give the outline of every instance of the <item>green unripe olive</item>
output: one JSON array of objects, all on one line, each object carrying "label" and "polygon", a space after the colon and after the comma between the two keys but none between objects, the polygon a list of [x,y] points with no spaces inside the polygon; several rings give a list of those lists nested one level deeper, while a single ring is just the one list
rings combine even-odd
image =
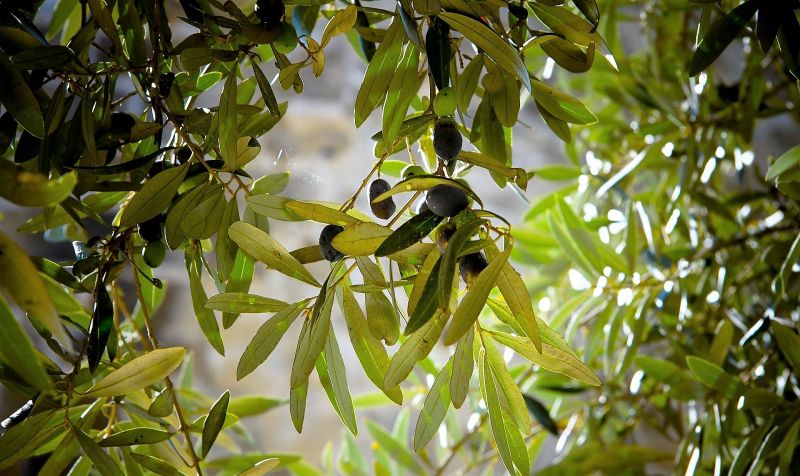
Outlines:
[{"label": "green unripe olive", "polygon": [[455,232],[457,227],[454,223],[450,222],[439,227],[436,234],[436,244],[442,254],[444,254],[446,250],[449,241]]},{"label": "green unripe olive", "polygon": [[260,22],[265,26],[274,25],[280,22],[285,17],[285,6],[282,0],[257,0],[255,7],[255,13]]},{"label": "green unripe olive", "polygon": [[298,41],[297,33],[293,25],[287,22],[283,22],[280,24],[281,32],[272,44],[280,54],[289,54],[294,50]]},{"label": "green unripe olive", "polygon": [[402,176],[403,180],[405,180],[417,176],[426,175],[427,173],[423,167],[416,165],[411,164],[407,166],[402,170]]},{"label": "green unripe olive", "polygon": [[427,192],[426,202],[430,210],[436,215],[443,217],[452,217],[468,207],[469,200],[466,194],[460,189],[454,186],[448,185],[436,185]]},{"label": "green unripe olive", "polygon": [[332,242],[335,236],[342,232],[344,228],[338,225],[331,225],[324,226],[319,238],[319,244],[321,255],[327,260],[332,262],[340,260],[344,258],[344,254],[333,247]]},{"label": "green unripe olive", "polygon": [[475,253],[469,254],[458,259],[459,269],[462,279],[467,285],[471,285],[477,278],[480,273],[488,266],[488,262],[482,252]]},{"label": "green unripe olive", "polygon": [[457,106],[457,100],[455,91],[453,87],[445,87],[436,94],[433,105],[434,111],[437,116],[449,116],[453,114]]},{"label": "green unripe olive", "polygon": [[433,144],[434,150],[439,158],[446,161],[450,161],[456,158],[461,150],[463,141],[461,134],[457,128],[455,121],[448,117],[444,117],[437,120],[434,130],[433,139]]},{"label": "green unripe olive", "polygon": [[145,263],[152,268],[157,268],[162,264],[165,258],[166,248],[163,240],[159,240],[155,241],[149,241],[144,247],[142,251],[142,255]]},{"label": "green unripe olive", "polygon": [[384,219],[390,218],[396,210],[396,205],[394,202],[392,196],[378,202],[373,202],[374,199],[391,189],[391,187],[387,181],[383,179],[376,179],[370,184],[369,194],[370,206],[373,213],[377,218]]},{"label": "green unripe olive", "polygon": [[162,230],[165,217],[161,214],[138,224],[138,233],[143,240],[150,242],[162,240],[163,235]]}]

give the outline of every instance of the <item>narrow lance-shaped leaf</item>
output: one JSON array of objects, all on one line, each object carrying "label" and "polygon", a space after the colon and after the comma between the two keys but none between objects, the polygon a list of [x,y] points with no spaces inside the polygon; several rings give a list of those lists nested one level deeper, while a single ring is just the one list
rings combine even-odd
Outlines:
[{"label": "narrow lance-shaped leaf", "polygon": [[433,348],[438,340],[443,330],[446,320],[440,313],[438,313],[418,330],[410,335],[397,352],[392,358],[384,380],[384,387],[392,387],[404,381],[413,369],[417,362],[421,360],[427,356]]},{"label": "narrow lance-shaped leaf", "polygon": [[375,256],[386,256],[397,252],[407,248],[416,243],[426,236],[441,222],[443,218],[434,214],[429,210],[414,216],[398,228],[382,242],[375,252]]},{"label": "narrow lance-shaped leaf", "polygon": [[114,459],[109,455],[92,439],[81,430],[75,427],[70,424],[70,427],[83,451],[89,458],[100,473],[104,475],[113,476],[123,476],[125,474]]},{"label": "narrow lance-shaped leaf", "polygon": [[289,276],[312,285],[320,287],[319,283],[302,264],[297,261],[285,248],[268,234],[249,224],[241,221],[233,224],[229,229],[230,236],[240,247],[254,258]]},{"label": "narrow lance-shaped leaf", "polygon": [[208,341],[220,355],[224,355],[224,345],[215,314],[211,310],[206,308],[207,296],[201,280],[202,274],[202,259],[198,247],[191,246],[186,248],[185,261],[186,267],[189,277],[189,284],[194,313],[202,331]]},{"label": "narrow lance-shaped leaf", "polygon": [[485,221],[480,219],[475,219],[459,225],[448,241],[439,269],[438,284],[439,307],[446,310],[449,306],[452,294],[457,261],[460,252],[467,241],[478,231]]},{"label": "narrow lance-shaped leaf", "polygon": [[123,227],[129,227],[154,217],[163,211],[168,206],[184,179],[189,168],[189,162],[176,167],[169,168],[159,173],[146,182],[142,188],[133,196],[123,209],[119,224]]},{"label": "narrow lance-shaped leaf", "polygon": [[89,329],[89,338],[87,348],[87,358],[90,371],[94,372],[97,367],[106,348],[107,343],[113,327],[113,320],[114,312],[113,305],[102,277],[98,275],[98,284],[97,288],[94,308]]},{"label": "narrow lance-shaped leaf", "polygon": [[420,85],[418,74],[419,60],[419,52],[416,47],[411,44],[407,44],[402,57],[399,62],[388,89],[384,106],[382,125],[383,138],[386,148],[390,149],[399,132],[409,106],[416,95]]},{"label": "narrow lance-shaped leaf", "polygon": [[336,412],[353,435],[357,435],[357,427],[354,409],[347,382],[344,363],[332,328],[328,333],[323,353],[319,356],[316,364],[317,372]]},{"label": "narrow lance-shaped leaf", "polygon": [[252,68],[263,99],[265,104],[272,115],[272,116],[277,118],[281,115],[278,103],[269,81],[259,66],[254,62],[252,62]]},{"label": "narrow lance-shaped leaf", "polygon": [[202,432],[201,455],[203,458],[207,455],[223,426],[226,418],[228,405],[230,400],[230,395],[229,391],[225,391],[212,406],[203,425]]},{"label": "narrow lance-shaped leaf", "polygon": [[383,40],[377,49],[367,68],[356,98],[355,107],[355,124],[358,128],[379,104],[385,95],[400,57],[404,37],[400,19],[395,19],[387,30]]},{"label": "narrow lance-shaped leaf", "polygon": [[706,33],[698,45],[688,67],[690,76],[695,76],[712,64],[744,28],[758,9],[760,3],[752,0],[747,0],[717,20]]},{"label": "narrow lance-shaped leaf", "polygon": [[486,354],[487,362],[491,367],[498,389],[502,394],[507,406],[507,410],[521,432],[526,435],[530,433],[531,421],[525,403],[523,396],[520,389],[509,372],[505,362],[502,356],[496,347],[493,340],[490,335],[486,334],[482,336],[482,341]]},{"label": "narrow lance-shaped leaf", "polygon": [[13,118],[27,131],[35,137],[42,138],[46,135],[43,115],[38,102],[23,76],[7,55],[3,54],[0,58],[0,101]]},{"label": "narrow lance-shaped leaf", "polygon": [[453,317],[452,322],[445,336],[445,345],[452,345],[473,326],[485,304],[491,289],[496,285],[498,277],[507,261],[512,248],[511,243],[507,245],[503,252],[486,267],[478,276],[459,305]]},{"label": "narrow lance-shaped leaf", "polygon": [[474,332],[467,332],[458,342],[453,356],[452,373],[450,381],[450,395],[454,408],[460,408],[464,402],[468,393],[470,380],[474,370],[473,353]]},{"label": "narrow lance-shaped leaf", "polygon": [[453,358],[451,358],[438,374],[431,387],[426,397],[415,427],[414,438],[413,444],[415,451],[418,451],[428,443],[438,430],[447,412],[450,402],[450,390],[449,386],[453,365]]},{"label": "narrow lance-shaped leaf", "polygon": [[545,406],[535,398],[529,395],[525,394],[523,396],[528,410],[531,414],[543,428],[552,434],[558,436],[559,432],[556,425]]},{"label": "narrow lance-shaped leaf", "polygon": [[14,369],[24,380],[40,390],[49,390],[52,385],[50,379],[41,364],[30,340],[12,313],[5,300],[0,297],[0,342],[4,342],[0,349],[0,359]]},{"label": "narrow lance-shaped leaf", "polygon": [[302,433],[303,428],[306,404],[308,388],[307,378],[301,385],[291,388],[290,393],[290,413],[293,424],[298,433]]},{"label": "narrow lance-shaped leaf", "polygon": [[[440,308],[438,299],[439,279],[441,264],[441,258],[435,262],[433,267],[424,277],[426,277],[423,289],[415,303],[414,307],[404,331],[405,336],[411,334],[426,324],[436,313]],[[415,287],[420,284],[415,283]]]},{"label": "narrow lance-shaped leaf", "polygon": [[231,170],[235,169],[235,163],[237,154],[238,128],[237,105],[237,88],[238,64],[237,62],[225,82],[220,100],[218,113],[219,135],[219,141],[220,151],[227,167]]},{"label": "narrow lance-shaped leaf", "polygon": [[99,442],[99,446],[104,447],[111,447],[126,446],[158,443],[167,440],[174,434],[167,431],[144,427],[140,427],[123,430],[112,434],[104,438]]},{"label": "narrow lance-shaped leaf", "polygon": [[206,308],[224,312],[247,313],[263,313],[280,311],[290,304],[276,299],[245,293],[224,293],[210,297],[206,303]]},{"label": "narrow lance-shaped leaf", "polygon": [[236,374],[237,380],[240,380],[250,373],[265,361],[275,348],[288,328],[294,321],[305,307],[307,301],[300,301],[286,307],[262,325],[257,331],[254,337],[245,350],[239,362]]},{"label": "narrow lance-shaped leaf", "polygon": [[320,44],[322,48],[326,47],[333,37],[346,32],[353,28],[355,24],[357,15],[357,8],[353,5],[349,5],[349,6],[337,12],[329,21],[324,30]]},{"label": "narrow lance-shaped leaf", "polygon": [[447,12],[441,13],[437,16],[444,20],[452,27],[461,33],[483,51],[500,66],[512,74],[516,74],[530,92],[532,88],[529,73],[518,52],[507,43],[495,32],[484,24],[472,18],[456,13]]},{"label": "narrow lance-shaped leaf", "polygon": [[186,349],[181,347],[172,347],[153,350],[135,358],[109,374],[91,387],[84,397],[109,397],[126,394],[153,384],[163,379],[175,370],[181,363],[186,354]]}]

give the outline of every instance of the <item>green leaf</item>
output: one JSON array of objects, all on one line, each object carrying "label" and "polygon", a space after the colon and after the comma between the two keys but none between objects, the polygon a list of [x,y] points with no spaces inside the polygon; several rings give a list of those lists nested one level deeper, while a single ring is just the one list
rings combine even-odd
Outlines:
[{"label": "green leaf", "polygon": [[721,367],[706,360],[695,356],[687,356],[686,361],[688,366],[699,382],[723,395],[725,398],[734,399],[745,393],[746,388],[740,380],[726,373]]},{"label": "green leaf", "polygon": [[487,267],[480,273],[475,281],[470,287],[455,312],[450,326],[444,338],[445,345],[451,345],[455,343],[467,332],[472,328],[484,306],[491,290],[496,284],[502,270],[507,261],[513,247],[509,243],[500,255],[491,261]]},{"label": "green leaf", "polygon": [[324,351],[319,357],[316,363],[317,372],[335,410],[345,425],[353,435],[357,435],[357,426],[353,403],[348,387],[344,363],[332,328],[327,335]]},{"label": "green leaf", "polygon": [[[292,389],[304,385],[315,365],[317,358],[323,350],[330,327],[331,314],[334,295],[328,287],[330,279],[330,275],[322,288],[314,306],[310,317],[304,321],[297,345],[292,367],[290,383]],[[340,269],[340,265],[335,268]]]},{"label": "green leaf", "polygon": [[91,372],[94,372],[101,359],[113,330],[114,310],[112,302],[105,285],[106,284],[101,281],[97,288],[96,297],[89,329],[89,335],[86,352],[88,364]]},{"label": "green leaf", "polygon": [[711,26],[697,46],[688,67],[690,76],[695,76],[704,70],[712,64],[744,28],[757,11],[760,2],[748,0],[738,6],[720,18]]},{"label": "green leaf", "polygon": [[300,385],[290,389],[290,413],[293,424],[297,432],[301,433],[303,427],[308,389],[308,383],[307,379]]},{"label": "green leaf", "polygon": [[273,90],[269,81],[259,66],[253,61],[251,61],[252,68],[264,102],[273,117],[278,118],[281,116],[281,112]]},{"label": "green leaf", "polygon": [[456,230],[449,239],[444,253],[441,260],[438,273],[438,300],[440,309],[449,309],[453,288],[457,260],[466,242],[487,222],[481,219],[474,219],[459,224]]},{"label": "green leaf", "polygon": [[163,460],[153,456],[137,453],[132,453],[131,456],[136,462],[144,468],[152,472],[161,476],[186,476],[181,472],[170,464]]},{"label": "green leaf", "polygon": [[491,368],[498,389],[502,394],[505,401],[505,409],[510,415],[513,421],[522,433],[526,435],[530,434],[531,424],[530,418],[524,398],[519,387],[509,372],[503,357],[497,349],[491,336],[487,334],[483,336],[483,345],[488,364]]},{"label": "green leaf", "polygon": [[127,394],[139,389],[147,387],[163,379],[174,371],[181,363],[186,354],[186,349],[182,347],[173,347],[152,350],[137,357],[126,363],[121,367],[113,371],[90,388],[83,396],[88,397],[110,397]]},{"label": "green leaf", "polygon": [[34,348],[25,332],[15,318],[4,299],[0,298],[0,342],[4,342],[0,349],[0,359],[17,372],[19,376],[39,390],[49,390],[52,386],[50,379],[41,364]]},{"label": "green leaf", "polygon": [[800,145],[798,145],[785,152],[770,165],[764,180],[771,181],[775,180],[790,169],[795,168],[800,161]]},{"label": "green leaf", "polygon": [[237,96],[238,64],[235,64],[225,82],[220,99],[218,114],[219,134],[219,145],[223,160],[229,170],[236,170],[237,144],[239,137],[237,107]]},{"label": "green leaf", "polygon": [[201,457],[205,458],[210,450],[219,433],[222,429],[226,419],[228,404],[230,400],[230,395],[229,391],[225,391],[212,406],[203,425],[202,432]]},{"label": "green leaf", "polygon": [[550,344],[543,338],[542,349],[541,353],[535,349],[529,339],[501,333],[492,332],[492,337],[505,346],[510,348],[524,358],[538,365],[547,370],[564,374],[592,386],[602,386],[601,382],[595,374],[573,354]]},{"label": "green leaf", "polygon": [[303,219],[316,221],[322,223],[344,226],[361,223],[361,220],[337,209],[319,203],[305,202],[294,200],[287,200],[283,206]]},{"label": "green leaf", "polygon": [[[425,280],[417,284],[417,281],[413,287],[422,286],[422,292],[415,296],[414,305],[410,313],[410,317],[404,331],[404,335],[409,335],[425,325],[436,313],[440,307],[438,298],[439,294],[439,279],[442,260],[437,258],[433,267],[424,272],[421,270],[417,277]],[[448,302],[444,309],[449,309],[449,297]],[[436,256],[439,256],[437,251]]]},{"label": "green leaf", "polygon": [[69,172],[57,178],[50,180],[43,174],[33,172],[3,159],[0,163],[0,181],[4,184],[0,191],[0,196],[17,205],[28,207],[46,207],[55,206],[69,197],[77,183],[77,176],[75,172]]},{"label": "green leaf", "polygon": [[349,5],[349,6],[337,12],[329,21],[324,30],[320,44],[322,48],[326,47],[333,37],[349,31],[355,25],[357,13],[357,8],[353,5]]},{"label": "green leaf", "polygon": [[173,433],[152,428],[141,427],[119,431],[103,438],[99,443],[99,447],[112,447],[127,446],[159,443],[172,437]]},{"label": "green leaf", "polygon": [[208,299],[202,283],[202,272],[203,268],[201,252],[196,246],[191,246],[186,248],[185,259],[185,263],[189,279],[189,284],[194,313],[201,329],[207,340],[218,353],[224,356],[224,345],[215,313],[205,307]]},{"label": "green leaf", "polygon": [[163,389],[151,403],[147,410],[147,413],[152,416],[162,418],[171,415],[173,410],[172,393],[168,388]]},{"label": "green leaf", "polygon": [[224,293],[210,297],[206,303],[205,307],[217,311],[237,313],[261,313],[276,312],[286,308],[289,304],[279,300],[246,293]]},{"label": "green leaf", "polygon": [[70,424],[70,427],[83,451],[102,475],[106,476],[124,476],[125,474],[115,460],[109,455],[92,439],[82,431]]},{"label": "green leaf", "polygon": [[258,395],[242,395],[244,396],[235,397],[230,400],[228,407],[228,412],[235,415],[240,419],[246,417],[258,415],[266,412],[272,409],[288,403],[287,400],[283,399]]},{"label": "green leaf", "polygon": [[554,422],[547,409],[542,403],[532,396],[525,394],[523,397],[528,410],[542,427],[555,436],[559,436],[559,432],[556,423]]},{"label": "green leaf", "polygon": [[1,54],[0,59],[0,102],[16,121],[27,131],[35,137],[45,138],[45,127],[43,115],[38,102],[23,76],[6,54]]},{"label": "green leaf", "polygon": [[380,447],[385,449],[392,459],[393,459],[416,475],[427,475],[427,472],[419,461],[416,455],[409,451],[406,445],[396,440],[392,435],[385,431],[382,427],[371,421],[366,421],[367,428],[371,436]]},{"label": "green leaf", "polygon": [[402,403],[403,397],[399,387],[395,386],[384,388],[384,378],[390,363],[386,350],[379,340],[372,336],[366,319],[350,288],[346,286],[341,286],[335,291],[346,322],[348,332],[353,348],[368,378],[390,398],[398,404]]},{"label": "green leaf", "polygon": [[597,122],[597,119],[585,105],[579,100],[552,87],[541,81],[535,80],[532,83],[532,95],[536,102],[548,113],[556,118],[572,124],[591,124]]},{"label": "green leaf", "polygon": [[388,89],[402,52],[402,47],[405,36],[402,31],[401,20],[395,18],[387,30],[382,42],[378,47],[372,59],[369,63],[355,101],[355,126],[359,127],[383,99]]},{"label": "green leaf", "polygon": [[[512,267],[510,263],[506,262],[501,271],[498,277],[497,285],[511,312],[520,327],[536,348],[541,352],[541,340],[537,323],[537,319],[533,309],[530,295],[528,289],[519,273]],[[496,259],[500,254],[496,245],[493,243],[486,248],[488,258],[492,260]]]},{"label": "green leaf", "polygon": [[415,427],[413,446],[415,451],[418,451],[427,445],[438,430],[447,412],[450,402],[450,390],[449,386],[453,365],[453,358],[451,358],[441,370],[434,381],[426,397]]},{"label": "green leaf", "polygon": [[45,332],[50,334],[63,346],[68,346],[71,341],[62,325],[52,301],[36,268],[24,250],[6,235],[0,231],[0,267],[3,271],[0,275],[0,286],[7,294],[22,310],[26,312],[39,333]]},{"label": "green leaf", "polygon": [[279,467],[281,463],[281,459],[277,458],[267,458],[257,463],[250,468],[244,471],[240,472],[238,476],[261,476]]},{"label": "green leaf", "polygon": [[481,22],[467,16],[456,13],[444,12],[437,16],[444,20],[452,27],[461,33],[501,67],[512,74],[516,74],[529,91],[533,91],[529,74],[518,52],[507,43],[494,31]]},{"label": "green leaf", "polygon": [[733,324],[728,320],[723,320],[718,323],[714,333],[714,338],[708,352],[709,360],[716,365],[722,365],[729,349],[732,343],[734,328]]},{"label": "green leaf", "polygon": [[420,176],[409,178],[398,183],[389,190],[373,199],[372,202],[379,202],[399,193],[415,191],[426,191],[438,185],[448,185],[459,189],[476,201],[482,208],[483,204],[479,197],[469,188],[460,182],[455,180],[434,175],[429,175],[425,176]]},{"label": "green leaf", "polygon": [[591,67],[594,59],[595,47],[595,43],[590,43],[586,52],[570,41],[561,38],[556,36],[548,36],[540,44],[543,51],[560,66],[568,71],[575,73],[582,73],[588,71]]},{"label": "green leaf", "polygon": [[305,307],[308,301],[300,301],[286,307],[267,321],[259,328],[251,341],[246,348],[238,364],[236,375],[237,380],[240,380],[253,371],[267,359],[280,341],[286,331]]},{"label": "green leaf", "polygon": [[438,340],[443,330],[446,320],[440,313],[438,313],[418,330],[411,334],[392,358],[384,380],[384,388],[389,387],[393,387],[404,381],[413,369],[417,362],[425,358],[433,348]]},{"label": "green leaf", "polygon": [[795,372],[800,373],[800,337],[796,332],[789,328],[773,321],[770,326],[772,334],[776,337],[779,348]]},{"label": "green leaf", "polygon": [[460,338],[457,344],[453,358],[452,371],[452,375],[450,381],[450,394],[454,408],[460,408],[464,402],[468,393],[470,381],[475,366],[473,360],[473,345],[475,332],[468,332]]},{"label": "green leaf", "polygon": [[365,256],[372,255],[393,232],[390,228],[371,222],[365,222],[345,227],[345,229],[334,237],[332,244],[336,249],[349,256]]},{"label": "green leaf", "polygon": [[462,114],[466,114],[470,103],[477,88],[478,82],[485,62],[483,54],[479,54],[469,62],[462,72],[457,78],[455,86],[458,105],[458,109]]},{"label": "green leaf", "polygon": [[147,181],[144,185],[130,200],[124,207],[119,223],[120,227],[129,227],[154,217],[163,211],[168,206],[184,179],[189,168],[189,162],[185,164],[166,169]]},{"label": "green leaf", "polygon": [[[418,242],[427,235],[441,222],[443,218],[434,214],[428,210],[413,217],[395,230],[392,234],[382,241],[378,247],[374,252],[375,256],[387,256],[398,252],[405,249]],[[336,241],[334,238],[334,246],[336,246]]]},{"label": "green leaf", "polygon": [[402,57],[399,62],[390,83],[385,99],[382,122],[382,137],[386,148],[389,149],[398,135],[412,100],[416,95],[421,83],[422,76],[418,74],[419,60],[419,52],[415,46],[407,43]]},{"label": "green leaf", "polygon": [[479,374],[483,399],[486,404],[490,427],[496,445],[502,461],[508,470],[510,474],[519,474],[514,467],[515,465],[512,446],[512,433],[516,432],[518,434],[517,426],[512,424],[506,425],[502,407],[500,397],[497,391],[496,383],[490,367],[486,361],[485,355],[482,351],[480,358]]},{"label": "green leaf", "polygon": [[312,285],[319,287],[319,283],[308,270],[279,243],[266,233],[247,223],[241,221],[233,224],[229,229],[229,235],[240,247],[255,259],[280,272],[294,278]]}]

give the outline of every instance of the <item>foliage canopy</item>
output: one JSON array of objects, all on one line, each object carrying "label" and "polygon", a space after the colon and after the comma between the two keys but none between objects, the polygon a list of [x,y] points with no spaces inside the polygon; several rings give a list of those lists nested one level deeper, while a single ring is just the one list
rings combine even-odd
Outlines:
[{"label": "foliage canopy", "polygon": [[[659,463],[686,474],[790,473],[798,463],[800,338],[797,333],[800,247],[800,146],[771,161],[755,157],[750,146],[758,119],[777,116],[797,119],[800,36],[795,1],[609,1],[401,0],[395,3],[301,0],[217,1],[58,0],[49,12],[38,1],[0,3],[0,150],[0,196],[17,206],[39,210],[17,231],[73,243],[76,259],[63,262],[28,255],[11,236],[0,232],[0,289],[29,320],[46,354],[26,334],[9,303],[0,299],[0,383],[29,402],[2,424],[0,469],[36,455],[46,458],[40,474],[144,474],[261,474],[283,467],[295,474],[443,474],[454,469],[492,471],[499,461],[510,474],[530,474],[548,433],[558,434],[557,459],[540,474],[639,474]],[[259,140],[287,114],[288,103],[277,101],[273,86],[302,94],[307,76],[325,74],[326,48],[341,35],[368,64],[353,106],[355,126],[380,113],[382,129],[373,136],[375,160],[355,193],[342,204],[284,197],[288,174],[253,177],[247,166],[260,155]],[[197,324],[216,353],[226,354],[219,326],[232,327],[241,313],[270,314],[240,358],[236,377],[241,380],[266,361],[291,325],[301,327],[291,371],[288,402],[263,396],[204,396],[192,388],[192,365],[184,347],[161,347],[152,323],[167,290],[157,271],[167,252],[182,251]],[[286,404],[298,433],[304,429],[309,377],[315,372],[346,429],[337,457],[327,451],[322,471],[294,454],[241,451],[249,436],[240,420]],[[565,146],[570,163],[529,171],[512,164],[512,133],[527,102]],[[467,175],[478,168],[489,172],[497,185],[524,191],[534,179],[564,182],[563,187],[532,204],[520,228],[485,207]],[[309,298],[293,302],[249,293],[254,271],[262,265],[309,290]],[[320,243],[290,251],[269,233],[275,222],[319,222]],[[412,430],[408,408],[401,411],[393,429],[356,419],[356,408],[403,403],[425,393]],[[351,397],[340,347],[347,339],[377,393]],[[734,85],[722,83],[712,65],[724,52],[743,65]],[[638,20],[646,32],[643,46],[627,52],[620,38],[621,25]],[[374,461],[367,463],[353,436],[364,426],[375,444]],[[329,273],[315,276],[307,264],[329,260]],[[354,207],[360,194],[369,194],[371,215]],[[436,346],[451,347],[444,364],[430,356]],[[332,320],[342,318],[348,335],[334,333]],[[203,97],[218,97],[214,108],[197,107]],[[462,425],[455,410],[463,407],[470,420]],[[125,280],[132,282],[135,296],[126,296]]]}]

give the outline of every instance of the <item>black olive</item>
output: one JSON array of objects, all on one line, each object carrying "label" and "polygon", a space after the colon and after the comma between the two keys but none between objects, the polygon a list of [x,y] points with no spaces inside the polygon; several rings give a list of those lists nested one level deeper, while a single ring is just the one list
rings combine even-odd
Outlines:
[{"label": "black olive", "polygon": [[445,253],[446,248],[449,241],[455,232],[456,230],[456,225],[451,222],[443,225],[438,228],[436,235],[436,243],[441,253]]},{"label": "black olive", "polygon": [[319,245],[322,256],[327,260],[332,262],[340,260],[344,258],[344,254],[333,247],[332,242],[333,238],[344,230],[344,228],[340,226],[331,224],[324,227],[319,238]]},{"label": "black olive", "polygon": [[114,132],[121,133],[130,133],[131,128],[136,124],[136,119],[129,114],[125,113],[112,113],[110,117],[110,130]]},{"label": "black olive", "polygon": [[473,283],[480,273],[488,266],[488,262],[482,252],[475,253],[469,254],[458,259],[459,268],[461,276],[465,283],[469,285]]},{"label": "black olive", "polygon": [[285,16],[285,6],[282,0],[257,0],[255,8],[255,13],[262,25],[267,26],[278,25]]},{"label": "black olive", "polygon": [[430,210],[435,214],[442,217],[453,217],[469,206],[469,200],[466,194],[460,189],[454,186],[446,185],[435,185],[427,194],[426,202]]},{"label": "black olive", "polygon": [[164,215],[162,214],[147,220],[138,225],[138,233],[143,239],[149,242],[157,241],[161,240],[163,235],[162,230],[164,219]]},{"label": "black olive", "polygon": [[518,19],[523,20],[527,19],[528,15],[528,12],[526,8],[520,5],[508,4],[508,11]]},{"label": "black olive", "polygon": [[179,163],[183,164],[187,162],[191,157],[192,153],[191,149],[187,146],[182,146],[176,153],[176,157]]},{"label": "black olive", "polygon": [[418,203],[417,201],[415,212],[418,215],[426,212],[430,210],[429,209],[427,202],[425,198],[421,199]]},{"label": "black olive", "polygon": [[171,72],[161,74],[158,80],[158,94],[163,98],[168,97],[172,86],[175,79],[175,74]]},{"label": "black olive", "polygon": [[440,118],[436,123],[434,130],[433,141],[433,147],[438,157],[448,162],[456,158],[461,150],[463,141],[461,134],[456,126],[456,124],[451,118]]},{"label": "black olive", "polygon": [[373,202],[374,199],[391,189],[391,187],[387,181],[383,179],[376,179],[371,183],[369,191],[370,206],[373,213],[376,217],[383,219],[387,219],[391,217],[396,210],[396,205],[394,202],[392,196],[378,202]]}]

